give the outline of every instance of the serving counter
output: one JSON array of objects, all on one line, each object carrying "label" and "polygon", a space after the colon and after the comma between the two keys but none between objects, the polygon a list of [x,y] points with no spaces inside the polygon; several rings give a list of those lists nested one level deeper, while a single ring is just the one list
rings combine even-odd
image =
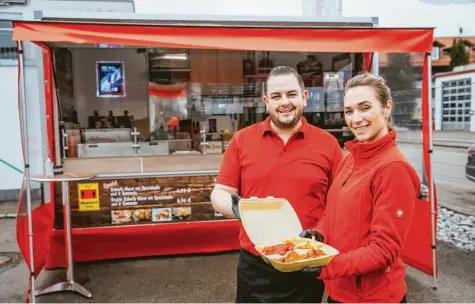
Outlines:
[{"label": "serving counter", "polygon": [[[76,174],[86,172],[95,177],[87,181],[70,182],[69,186],[72,235],[72,249],[75,261],[91,261],[104,259],[177,254],[218,252],[239,249],[238,239],[239,225],[237,220],[227,219],[214,211],[209,198],[222,160],[223,154],[178,155],[93,158],[73,158],[64,160],[63,169],[65,174]],[[58,185],[55,189],[55,229],[53,230],[51,248],[47,263],[48,268],[63,266],[66,261],[64,254],[62,191]]]}]

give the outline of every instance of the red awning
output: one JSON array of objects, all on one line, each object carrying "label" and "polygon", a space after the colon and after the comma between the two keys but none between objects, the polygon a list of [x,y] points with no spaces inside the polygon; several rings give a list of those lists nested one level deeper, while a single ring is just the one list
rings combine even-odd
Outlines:
[{"label": "red awning", "polygon": [[271,28],[236,28],[156,26],[92,24],[27,22],[14,22],[13,40],[88,44],[108,44],[149,47],[191,48],[210,49],[247,50],[280,51],[317,52],[431,52],[433,40],[433,29],[375,28],[323,28],[319,29]]}]

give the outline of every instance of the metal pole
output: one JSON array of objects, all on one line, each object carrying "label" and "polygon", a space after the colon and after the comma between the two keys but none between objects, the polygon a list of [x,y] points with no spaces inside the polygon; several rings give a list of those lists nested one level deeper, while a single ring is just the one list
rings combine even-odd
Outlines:
[{"label": "metal pole", "polygon": [[431,232],[432,232],[433,270],[434,288],[437,288],[437,257],[436,238],[437,228],[436,218],[437,210],[435,210],[435,197],[434,193],[435,189],[434,184],[434,177],[432,169],[433,138],[432,119],[432,79],[431,67],[432,61],[431,54],[427,52],[427,75],[428,83],[427,87],[428,93],[428,107],[429,129],[428,133],[429,137],[429,168],[431,168],[430,173],[430,182],[429,189],[430,193],[431,213]]},{"label": "metal pole", "polygon": [[29,237],[30,270],[31,290],[31,299],[32,303],[36,303],[35,294],[35,279],[34,256],[33,239],[32,216],[31,188],[30,183],[30,173],[28,143],[28,135],[27,114],[25,90],[24,60],[23,53],[22,41],[17,42],[18,48],[18,53],[20,69],[20,106],[21,104],[20,113],[20,117],[22,128],[21,132],[23,139],[24,166],[25,168],[24,172],[25,178],[27,202],[28,225]]},{"label": "metal pole", "polygon": [[64,225],[65,245],[67,256],[66,255],[67,261],[67,281],[72,284],[74,283],[73,261],[72,252],[71,222],[70,206],[69,197],[69,186],[67,181],[62,181],[62,188],[63,204],[64,212],[63,210]]},{"label": "metal pole", "polygon": [[[377,52],[373,52],[372,57],[372,62],[371,71],[373,75],[378,76],[379,76],[379,53]],[[379,21],[376,17],[376,19],[373,18],[373,27],[376,28],[379,26]]]},{"label": "metal pole", "polygon": [[51,85],[52,90],[53,108],[53,118],[52,116],[53,121],[54,131],[53,129],[54,137],[55,162],[55,167],[61,167],[62,163],[60,144],[59,116],[58,101],[59,103],[58,96],[58,90],[56,86],[56,82],[55,75],[52,71],[55,68],[53,62],[53,55],[51,50],[48,50],[49,54],[50,62],[44,64],[48,64],[51,66],[51,72],[52,76],[51,79],[52,83],[47,85]]},{"label": "metal pole", "polygon": [[372,67],[372,74],[376,76],[379,76],[379,54],[378,52],[374,52],[373,54]]}]

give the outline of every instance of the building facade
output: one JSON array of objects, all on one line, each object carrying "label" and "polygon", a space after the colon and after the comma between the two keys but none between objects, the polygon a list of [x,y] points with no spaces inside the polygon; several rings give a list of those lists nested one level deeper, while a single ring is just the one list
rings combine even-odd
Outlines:
[{"label": "building facade", "polygon": [[451,72],[434,74],[435,110],[434,116],[435,120],[435,130],[458,130],[475,132],[475,120],[474,116],[475,108],[475,96],[474,92],[475,84],[475,64],[457,67]]}]

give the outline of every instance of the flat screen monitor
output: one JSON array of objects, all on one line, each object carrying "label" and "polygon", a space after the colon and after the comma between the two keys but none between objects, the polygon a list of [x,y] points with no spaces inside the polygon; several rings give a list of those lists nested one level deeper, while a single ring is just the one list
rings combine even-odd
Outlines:
[{"label": "flat screen monitor", "polygon": [[125,76],[124,63],[121,61],[96,61],[96,96],[99,98],[124,97],[126,96],[125,85]]}]

